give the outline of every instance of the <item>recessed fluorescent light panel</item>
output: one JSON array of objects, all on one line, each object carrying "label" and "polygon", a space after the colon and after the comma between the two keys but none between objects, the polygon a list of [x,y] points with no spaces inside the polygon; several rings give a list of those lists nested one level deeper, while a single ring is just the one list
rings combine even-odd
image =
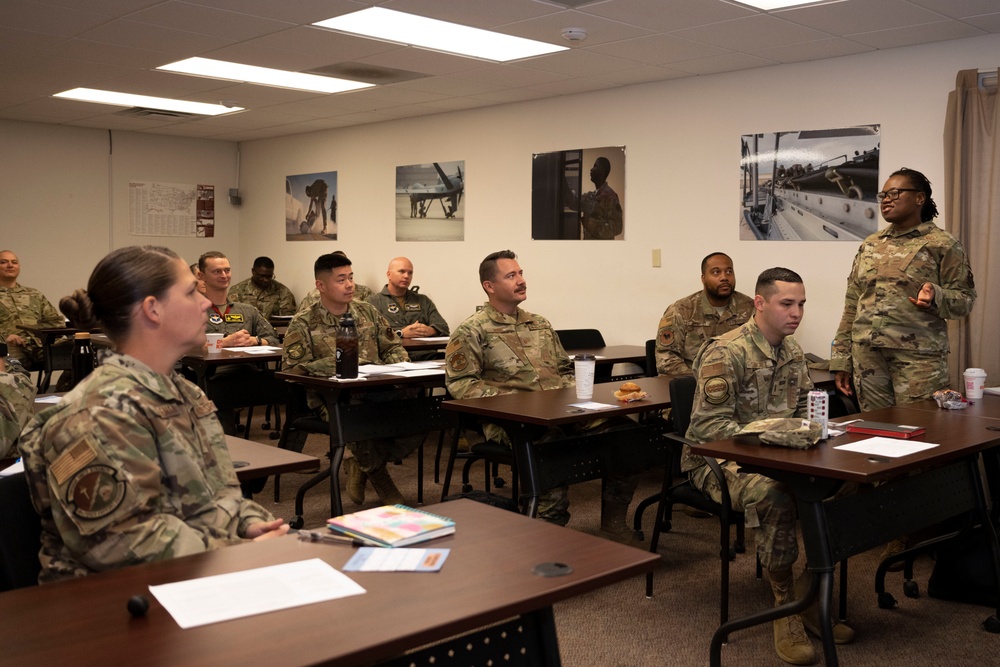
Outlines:
[{"label": "recessed fluorescent light panel", "polygon": [[[831,2],[820,0],[736,0],[741,4],[750,6],[761,10],[768,11],[804,5],[834,4]],[[842,0],[835,0],[838,2]]]},{"label": "recessed fluorescent light panel", "polygon": [[242,111],[242,107],[228,107],[221,105],[195,102],[101,90],[85,88],[77,88],[53,95],[53,97],[118,106],[131,107],[139,107],[203,115],[213,116]]},{"label": "recessed fluorescent light panel", "polygon": [[284,88],[324,93],[336,93],[370,87],[374,84],[351,81],[343,79],[241,64],[198,57],[194,57],[156,68],[160,70],[212,78]]},{"label": "recessed fluorescent light panel", "polygon": [[381,8],[375,7],[318,22],[313,25],[351,34],[458,55],[500,62],[504,62],[563,51],[568,47],[541,42]]}]

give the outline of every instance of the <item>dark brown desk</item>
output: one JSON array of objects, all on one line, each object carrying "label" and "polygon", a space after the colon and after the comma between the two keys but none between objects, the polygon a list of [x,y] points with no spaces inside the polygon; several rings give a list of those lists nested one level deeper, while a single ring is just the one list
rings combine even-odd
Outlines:
[{"label": "dark brown desk", "polygon": [[[296,516],[291,523],[296,527],[300,523],[303,509],[304,493],[328,477],[331,479],[330,494],[332,516],[343,514],[339,475],[346,443],[377,438],[392,438],[450,428],[454,420],[440,409],[444,396],[435,396],[424,390],[421,396],[387,401],[350,401],[352,392],[364,392],[372,389],[411,388],[425,389],[444,386],[445,374],[406,376],[384,374],[369,376],[364,379],[343,381],[289,371],[275,373],[276,379],[288,381],[316,391],[323,398],[329,417],[330,452],[331,466],[302,485],[296,495]],[[286,415],[286,432],[300,415],[295,414],[297,400],[293,397]],[[423,456],[418,455],[418,502],[422,502]]]},{"label": "dark brown desk", "polygon": [[611,409],[592,411],[572,408],[571,404],[581,402],[574,388],[508,394],[478,398],[444,401],[444,409],[472,415],[482,420],[496,423],[504,428],[513,443],[521,484],[522,496],[527,499],[527,514],[533,517],[537,509],[538,495],[546,489],[600,477],[609,466],[620,470],[623,465],[641,470],[664,464],[670,449],[662,443],[663,421],[651,419],[634,429],[612,431],[539,444],[535,442],[548,428],[634,414],[656,413],[670,407],[669,380],[663,377],[634,379],[649,396],[645,399],[630,403],[619,402],[612,394],[621,386],[618,382],[595,384],[592,401],[616,406]]},{"label": "dark brown desk", "polygon": [[[615,364],[624,363],[630,363],[635,364],[645,369],[646,364],[645,347],[636,345],[613,345],[597,348],[583,348],[567,350],[571,358],[577,354],[592,354],[596,356],[595,382],[607,382],[612,380],[612,371]],[[626,377],[635,377],[634,374],[615,379],[620,380]]]},{"label": "dark brown desk", "polygon": [[[1000,550],[988,516],[977,456],[1000,445],[1000,432],[987,429],[997,421],[969,415],[957,416],[950,411],[933,412],[903,406],[862,413],[865,420],[920,425],[927,429],[919,441],[936,443],[940,446],[895,459],[833,449],[871,436],[845,434],[806,451],[755,444],[753,438],[724,440],[692,446],[694,453],[738,462],[743,470],[763,474],[788,485],[796,500],[809,569],[813,576],[809,591],[803,599],[752,616],[723,624],[712,637],[711,664],[721,665],[721,646],[732,632],[805,610],[819,595],[825,664],[838,665],[829,623],[834,564],[900,536],[974,510],[991,536],[996,558],[1000,558]],[[833,497],[845,481],[862,484],[856,493]],[[1000,609],[987,621],[1000,632]]]},{"label": "dark brown desk", "polygon": [[435,341],[423,340],[415,338],[403,338],[401,342],[402,347],[408,352],[431,351],[441,351],[445,349],[448,342],[447,340],[439,341]]},{"label": "dark brown desk", "polygon": [[280,362],[282,358],[282,352],[280,348],[275,351],[261,354],[257,354],[240,351],[224,349],[216,353],[209,353],[203,346],[190,351],[181,358],[180,362],[194,371],[196,375],[196,382],[203,390],[207,391],[207,379],[210,371],[222,366],[245,363],[252,363],[260,365],[270,362]]},{"label": "dark brown desk", "polygon": [[1000,396],[990,395],[984,395],[983,399],[978,399],[964,409],[958,410],[947,410],[940,408],[934,400],[929,399],[900,406],[908,409],[945,413],[955,416],[969,416],[993,419],[1000,419]]},{"label": "dark brown desk", "polygon": [[[218,551],[94,575],[66,582],[15,590],[0,595],[5,660],[15,664],[67,664],[98,659],[111,664],[180,665],[276,664],[285,665],[366,665],[393,658],[410,649],[521,615],[539,614],[548,619],[551,641],[555,642],[552,604],[652,570],[660,556],[462,499],[428,508],[457,520],[456,534],[426,544],[452,550],[440,573],[348,573],[367,593],[357,596],[184,630],[180,628],[147,590],[148,586],[317,557],[340,569],[354,551],[347,546],[299,542],[294,536],[224,548]],[[544,578],[532,573],[534,566],[547,562],[564,562],[574,569],[568,576]],[[126,600],[132,595],[144,594],[151,600],[147,616],[133,620],[126,610]]]},{"label": "dark brown desk", "polygon": [[273,475],[305,470],[313,470],[319,467],[320,460],[316,457],[232,436],[226,435],[226,443],[239,480],[243,482]]}]

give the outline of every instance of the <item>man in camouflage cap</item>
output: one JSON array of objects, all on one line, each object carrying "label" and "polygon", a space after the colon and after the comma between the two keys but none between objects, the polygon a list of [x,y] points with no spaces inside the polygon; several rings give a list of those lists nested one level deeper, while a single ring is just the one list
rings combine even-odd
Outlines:
[{"label": "man in camouflage cap", "polygon": [[701,265],[702,290],[676,301],[666,309],[660,321],[656,339],[655,353],[657,372],[661,375],[678,376],[691,374],[693,361],[698,351],[705,342],[714,337],[730,331],[746,322],[754,313],[753,299],[737,291],[732,259],[720,252],[714,252],[703,258]]},{"label": "man in camouflage cap", "polygon": [[64,319],[39,290],[21,285],[17,282],[20,272],[19,258],[11,251],[3,249],[0,253],[0,342],[5,342],[9,347],[9,354],[20,361],[26,369],[31,370],[41,363],[43,355],[42,343],[39,338],[24,329],[25,326],[40,327],[60,327],[64,325]]},{"label": "man in camouflage cap", "polygon": [[0,459],[17,456],[16,443],[23,426],[33,414],[33,401],[36,390],[27,372],[16,359],[5,359],[3,352],[4,345],[0,345]]},{"label": "man in camouflage cap", "polygon": [[[341,317],[349,312],[354,320],[358,336],[358,364],[390,364],[410,360],[395,332],[372,304],[354,299],[353,269],[350,260],[342,252],[321,255],[314,264],[314,273],[321,298],[306,310],[295,315],[289,325],[283,341],[283,366],[286,370],[299,369],[309,374],[330,377],[336,374],[336,339]],[[383,504],[397,504],[406,502],[388,473],[386,463],[406,456],[420,444],[418,439],[411,437],[392,439],[384,438],[348,443],[355,456],[343,462],[348,475],[347,495],[356,505],[364,503],[366,482],[370,480]],[[324,419],[329,419],[324,403],[318,394],[310,390],[307,394],[308,406],[318,411]],[[401,397],[402,393],[397,390],[388,392],[367,392],[365,401]]]},{"label": "man in camouflage cap", "polygon": [[274,262],[268,257],[262,256],[255,259],[252,268],[251,277],[233,286],[229,292],[229,298],[234,301],[249,304],[256,308],[266,320],[274,315],[283,316],[292,316],[296,311],[296,304],[294,296],[286,286],[274,279]]},{"label": "man in camouflage cap", "polygon": [[[526,284],[515,254],[509,250],[492,253],[484,259],[479,268],[480,283],[488,297],[488,303],[481,310],[464,321],[453,333],[446,349],[446,380],[449,393],[459,399],[575,386],[574,367],[548,320],[519,308],[526,297]],[[633,536],[625,522],[627,510],[637,483],[637,478],[608,475],[602,492],[602,521],[601,536],[621,542],[633,542]],[[564,526],[570,519],[568,491],[565,486],[544,493],[539,497],[538,517]],[[482,427],[486,437],[509,447],[512,443],[506,432],[496,424],[488,423]],[[591,431],[612,425],[606,420],[596,420],[579,426],[579,431]],[[560,432],[553,432],[542,437],[565,436]]]},{"label": "man in camouflage cap", "polygon": [[[754,316],[739,328],[712,339],[700,351],[693,363],[697,385],[687,437],[699,443],[728,438],[738,434],[744,426],[759,419],[807,416],[808,393],[812,388],[806,361],[799,345],[791,337],[801,322],[806,299],[802,280],[795,272],[782,268],[771,268],[761,274],[755,287]],[[762,566],[766,570],[777,606],[793,600],[797,592],[791,568],[798,557],[795,502],[783,485],[762,475],[739,472],[736,462],[721,462],[734,510],[745,513],[747,526],[756,529],[756,543]],[[794,615],[774,621],[775,648],[780,658],[791,664],[810,664],[815,661],[815,652],[802,625],[819,634],[818,615],[814,607],[801,616]],[[684,447],[681,466],[693,485],[718,503],[722,501],[718,480],[703,459]],[[853,630],[839,623],[834,630],[835,642],[844,643],[853,640]]]},{"label": "man in camouflage cap", "polygon": [[966,250],[956,238],[932,223],[937,211],[928,179],[918,171],[904,168],[891,174],[878,196],[882,216],[890,225],[866,238],[858,250],[847,283],[844,311],[834,342],[830,370],[835,373],[837,389],[849,395],[856,391],[861,410],[868,411],[929,398],[935,391],[949,387],[948,359],[949,347],[947,320],[966,318],[971,311],[977,295]]}]

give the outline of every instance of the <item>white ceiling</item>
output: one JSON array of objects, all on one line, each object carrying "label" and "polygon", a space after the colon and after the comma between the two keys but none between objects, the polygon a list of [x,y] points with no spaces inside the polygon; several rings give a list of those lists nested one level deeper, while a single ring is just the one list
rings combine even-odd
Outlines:
[{"label": "white ceiling", "polygon": [[[634,84],[818,59],[1000,32],[1000,0],[850,0],[765,14],[726,0],[394,0],[379,2],[337,0],[1,0],[0,5],[0,118],[48,123],[241,141],[611,88]],[[310,23],[374,5],[572,47],[570,51],[500,65],[311,28]],[[300,71],[332,67],[402,70],[399,82],[360,91],[328,95],[213,80],[156,71],[157,66],[194,56]],[[52,94],[76,87],[90,87],[205,102],[233,101],[247,111],[215,118],[176,119],[125,117],[120,108],[51,98]],[[564,28],[585,28],[587,40],[570,44],[561,37]]]}]

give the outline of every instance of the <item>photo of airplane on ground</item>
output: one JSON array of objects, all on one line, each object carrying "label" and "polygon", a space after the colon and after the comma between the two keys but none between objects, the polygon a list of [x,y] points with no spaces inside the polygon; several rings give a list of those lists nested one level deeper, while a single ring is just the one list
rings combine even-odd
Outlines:
[{"label": "photo of airplane on ground", "polygon": [[465,161],[453,161],[397,167],[396,186],[396,241],[464,241],[464,193]]},{"label": "photo of airplane on ground", "polygon": [[868,125],[833,129],[755,134],[742,136],[740,240],[860,241],[877,230],[879,217],[875,196],[879,189],[880,125]]}]

